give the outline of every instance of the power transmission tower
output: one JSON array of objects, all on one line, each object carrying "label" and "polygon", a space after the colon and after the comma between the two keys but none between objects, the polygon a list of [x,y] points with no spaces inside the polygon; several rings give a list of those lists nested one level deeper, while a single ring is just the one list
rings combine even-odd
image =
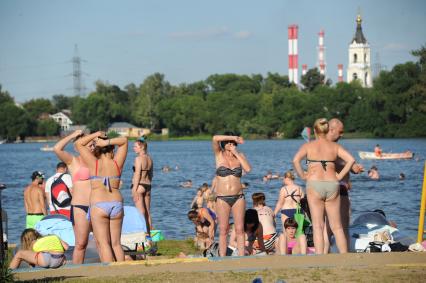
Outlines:
[{"label": "power transmission tower", "polygon": [[380,60],[380,56],[378,52],[376,52],[375,57],[375,61],[373,65],[373,77],[377,77],[379,76],[381,71],[382,71],[383,67]]},{"label": "power transmission tower", "polygon": [[73,80],[73,85],[74,95],[76,96],[80,96],[84,95],[84,93],[85,87],[83,86],[82,79],[81,62],[85,62],[85,60],[83,60],[79,57],[78,52],[78,48],[77,44],[75,44],[74,49],[74,55],[72,59],[73,67],[73,74],[72,72]]}]

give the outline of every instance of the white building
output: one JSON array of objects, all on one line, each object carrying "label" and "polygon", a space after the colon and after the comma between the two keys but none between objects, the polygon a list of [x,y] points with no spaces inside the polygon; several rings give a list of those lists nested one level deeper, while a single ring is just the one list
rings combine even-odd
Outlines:
[{"label": "white building", "polygon": [[51,115],[48,115],[56,122],[60,125],[61,129],[61,131],[68,131],[73,123],[71,119],[65,114],[63,112],[59,112]]},{"label": "white building", "polygon": [[372,87],[372,79],[371,64],[370,47],[366,39],[363,34],[361,25],[362,21],[361,17],[362,16],[358,15],[356,20],[357,24],[356,33],[349,46],[349,62],[347,70],[347,81],[348,83],[354,80],[359,80],[363,87]]}]

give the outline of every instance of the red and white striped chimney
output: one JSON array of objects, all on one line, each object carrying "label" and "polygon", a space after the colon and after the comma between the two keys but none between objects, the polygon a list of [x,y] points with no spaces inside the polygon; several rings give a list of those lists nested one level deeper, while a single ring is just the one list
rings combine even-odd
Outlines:
[{"label": "red and white striped chimney", "polygon": [[303,64],[302,67],[302,76],[306,75],[307,71],[307,64]]},{"label": "red and white striped chimney", "polygon": [[321,74],[325,76],[326,72],[325,54],[324,39],[324,30],[322,30],[318,33],[319,37],[318,56],[318,65],[320,73]]},{"label": "red and white striped chimney", "polygon": [[292,25],[288,26],[288,38],[289,54],[288,52],[289,60],[289,81],[298,84],[298,26],[296,25]]},{"label": "red and white striped chimney", "polygon": [[343,82],[343,64],[338,64],[338,82]]}]

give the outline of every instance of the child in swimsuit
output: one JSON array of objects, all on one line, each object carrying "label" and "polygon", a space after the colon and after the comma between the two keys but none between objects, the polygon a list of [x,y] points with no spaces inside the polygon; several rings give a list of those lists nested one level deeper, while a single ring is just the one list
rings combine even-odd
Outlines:
[{"label": "child in swimsuit", "polygon": [[287,218],[284,224],[284,228],[285,232],[281,234],[277,243],[277,248],[281,255],[292,254],[306,254],[307,248],[307,243],[305,234],[299,235],[296,239],[296,233],[298,225],[296,221],[291,218]]},{"label": "child in swimsuit", "polygon": [[21,236],[21,249],[15,254],[8,268],[14,269],[18,268],[23,260],[32,266],[38,266],[46,268],[57,268],[63,265],[65,261],[64,251],[68,249],[68,244],[63,241],[56,235],[49,235],[42,237],[36,230],[29,228],[30,229],[25,229]]}]

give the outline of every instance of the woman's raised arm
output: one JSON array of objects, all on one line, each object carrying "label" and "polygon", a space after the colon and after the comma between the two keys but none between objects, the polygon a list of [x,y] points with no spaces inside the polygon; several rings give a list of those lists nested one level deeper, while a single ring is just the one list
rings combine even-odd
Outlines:
[{"label": "woman's raised arm", "polygon": [[64,150],[65,146],[71,141],[84,133],[80,130],[76,130],[76,131],[58,141],[53,148],[55,153],[61,161],[65,162],[68,166],[69,165],[71,164],[73,159],[73,155],[69,153]]}]

